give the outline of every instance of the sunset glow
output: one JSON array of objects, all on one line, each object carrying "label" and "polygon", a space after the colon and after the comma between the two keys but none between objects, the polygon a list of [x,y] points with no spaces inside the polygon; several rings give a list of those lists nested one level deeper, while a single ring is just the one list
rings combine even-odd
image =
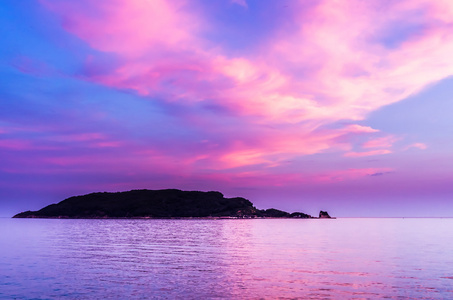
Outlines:
[{"label": "sunset glow", "polygon": [[0,7],[2,39],[0,54],[1,77],[0,90],[0,215],[5,216],[57,202],[70,196],[97,191],[173,188],[189,190],[217,190],[229,197],[240,196],[248,198],[257,206],[316,214],[321,208],[339,216],[453,216],[453,148],[451,112],[453,108],[453,3],[449,0],[358,1],[282,1],[240,0],[204,1],[125,0],[105,1],[36,0],[32,1],[8,1]]}]

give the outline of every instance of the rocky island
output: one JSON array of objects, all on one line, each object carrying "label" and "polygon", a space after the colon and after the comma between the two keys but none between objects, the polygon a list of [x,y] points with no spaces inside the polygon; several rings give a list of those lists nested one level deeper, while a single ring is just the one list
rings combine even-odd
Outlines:
[{"label": "rocky island", "polygon": [[109,192],[92,193],[85,195],[70,197],[56,204],[52,204],[37,211],[27,211],[17,214],[12,218],[314,218],[307,214],[299,212],[290,213],[275,209],[262,210],[255,208],[249,200],[240,197],[232,198],[225,198],[223,194],[219,192],[183,191],[175,189],[155,190],[148,190],[144,189],[113,193]]},{"label": "rocky island", "polygon": [[321,219],[328,218],[328,219],[332,218],[328,213],[327,211],[322,211],[322,209],[319,213],[319,218]]}]

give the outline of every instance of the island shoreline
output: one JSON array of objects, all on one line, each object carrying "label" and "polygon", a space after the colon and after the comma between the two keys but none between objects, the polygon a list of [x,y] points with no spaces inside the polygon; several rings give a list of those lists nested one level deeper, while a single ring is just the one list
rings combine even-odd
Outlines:
[{"label": "island shoreline", "polygon": [[295,212],[291,213],[273,208],[267,209],[258,209],[248,200],[242,197],[226,198],[222,193],[215,191],[204,192],[200,191],[184,191],[176,189],[152,190],[143,189],[120,192],[100,192],[70,197],[56,204],[51,204],[37,211],[27,211],[14,215],[13,218],[65,219],[192,219],[198,220],[203,219],[211,220],[224,219],[317,219],[331,218],[326,211],[320,211],[318,218],[302,212]]}]

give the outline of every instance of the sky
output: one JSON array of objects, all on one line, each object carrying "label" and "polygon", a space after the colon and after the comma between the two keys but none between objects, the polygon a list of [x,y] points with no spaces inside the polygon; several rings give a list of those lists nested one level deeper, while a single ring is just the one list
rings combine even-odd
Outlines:
[{"label": "sky", "polygon": [[4,0],[0,6],[0,217],[9,217],[24,210],[36,210],[69,197],[93,192],[175,188],[185,190],[220,191],[227,197],[246,197],[258,208],[274,208],[316,215],[322,209],[337,217],[453,217],[453,2],[449,0],[303,0],[274,1],[258,0],[108,0]]}]

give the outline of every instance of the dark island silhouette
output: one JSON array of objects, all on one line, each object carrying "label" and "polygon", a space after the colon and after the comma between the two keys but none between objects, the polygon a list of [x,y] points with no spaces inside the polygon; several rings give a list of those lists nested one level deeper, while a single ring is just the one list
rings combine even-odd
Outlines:
[{"label": "dark island silhouette", "polygon": [[[57,204],[51,204],[37,211],[27,211],[17,214],[13,218],[130,218],[315,218],[307,214],[299,212],[290,213],[272,208],[263,210],[255,208],[249,200],[240,197],[230,198],[225,198],[222,193],[214,191],[207,192],[195,191],[182,191],[177,189],[151,190],[142,189],[123,192],[101,192],[67,198]],[[322,212],[324,218],[330,218],[326,212]]]},{"label": "dark island silhouette", "polygon": [[327,211],[322,211],[322,209],[319,213],[319,217],[320,219],[323,218],[332,218],[328,213]]}]

